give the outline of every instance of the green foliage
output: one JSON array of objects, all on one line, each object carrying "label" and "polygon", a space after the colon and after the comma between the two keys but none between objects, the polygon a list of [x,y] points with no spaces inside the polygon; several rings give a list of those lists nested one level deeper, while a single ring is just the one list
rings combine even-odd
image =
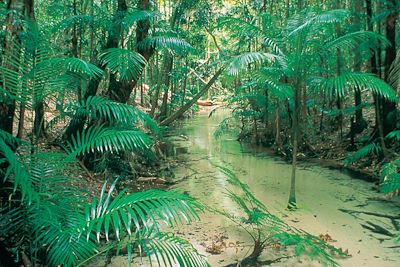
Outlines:
[{"label": "green foliage", "polygon": [[71,57],[68,57],[64,58],[55,58],[50,61],[51,67],[58,68],[62,70],[64,69],[73,73],[81,75],[85,75],[91,78],[97,79],[101,79],[103,75],[103,71],[101,69],[94,65],[88,62],[78,58]]},{"label": "green foliage", "polygon": [[380,155],[382,152],[382,146],[376,143],[372,143],[363,147],[356,152],[349,156],[347,158],[345,161],[345,165],[349,165],[369,156],[374,155]]},{"label": "green foliage", "polygon": [[122,23],[125,28],[129,28],[131,27],[135,24],[140,21],[151,19],[152,19],[161,15],[156,12],[148,10],[132,10],[125,16]]},{"label": "green foliage", "polygon": [[294,37],[292,36],[302,35],[307,36],[308,34],[312,34],[314,29],[322,26],[327,25],[343,22],[350,17],[350,11],[341,9],[337,9],[335,10],[331,10],[318,13],[314,11],[310,10],[306,10],[304,14],[298,14],[293,16],[288,22],[287,28],[289,32],[288,37]]},{"label": "green foliage", "polygon": [[249,68],[250,65],[255,65],[260,64],[266,62],[274,62],[278,60],[283,60],[282,58],[276,55],[267,53],[254,52],[251,52],[247,53],[241,54],[231,59],[228,65],[227,70],[228,74],[234,76],[238,76],[240,73],[242,71]]},{"label": "green foliage", "polygon": [[380,186],[379,188],[381,193],[395,193],[400,190],[400,159],[389,163],[386,163],[382,168],[380,176],[381,176]]},{"label": "green foliage", "polygon": [[143,68],[146,64],[146,61],[143,56],[136,52],[124,49],[118,48],[110,48],[103,52],[100,56],[102,64],[112,73],[116,75],[117,79],[123,81],[134,81],[138,80]]},{"label": "green foliage", "polygon": [[394,139],[396,141],[400,141],[400,130],[397,130],[393,131],[387,134],[388,135],[384,138],[389,139]]},{"label": "green foliage", "polygon": [[[91,203],[88,203],[88,194],[76,186],[77,182],[70,174],[77,170],[77,166],[74,160],[60,153],[38,153],[19,158],[5,145],[4,140],[0,139],[0,150],[9,164],[7,171],[7,179],[15,185],[14,191],[8,200],[9,203],[0,209],[0,238],[9,242],[18,239],[18,250],[23,251],[29,256],[32,262],[41,262],[51,266],[80,266],[95,256],[110,250],[114,247],[120,249],[124,247],[128,247],[128,257],[132,258],[133,248],[140,247],[141,252],[147,252],[150,262],[154,261],[153,255],[158,255],[155,262],[161,267],[160,254],[164,263],[171,266],[209,266],[205,258],[197,253],[190,244],[171,234],[162,233],[158,225],[163,222],[170,226],[198,219],[198,213],[202,211],[202,206],[189,196],[171,191],[152,190],[134,194],[130,194],[125,191],[115,192],[117,179],[109,188],[105,182],[99,197],[94,197]],[[1,188],[2,192],[9,189]]]},{"label": "green foliage", "polygon": [[141,49],[150,49],[161,50],[165,49],[166,50],[180,55],[184,55],[188,53],[193,51],[193,47],[190,44],[183,40],[177,37],[172,34],[171,36],[169,35],[154,35],[149,37],[137,44],[137,47]]},{"label": "green foliage", "polygon": [[123,124],[140,124],[146,127],[152,131],[152,133],[159,135],[160,131],[155,121],[149,117],[149,115],[139,110],[135,107],[130,105],[115,102],[111,100],[106,99],[99,96],[91,96],[86,100],[82,100],[74,109],[78,118],[83,116],[85,117],[89,117],[89,119],[96,119],[98,118],[107,120],[109,123],[114,124],[122,123]]},{"label": "green foliage", "polygon": [[334,51],[338,49],[342,51],[351,51],[355,49],[359,49],[359,46],[364,43],[368,42],[371,49],[375,50],[381,46],[387,46],[390,44],[385,37],[380,34],[374,32],[366,31],[358,31],[356,32],[352,32],[339,37],[329,42],[324,45],[324,49],[327,50]]},{"label": "green foliage", "polygon": [[342,98],[349,94],[349,90],[354,90],[361,91],[368,90],[375,94],[382,96],[384,98],[393,102],[398,102],[398,98],[396,94],[392,88],[382,80],[374,75],[366,73],[355,73],[345,72],[338,76],[327,79],[320,84],[316,85],[322,87],[326,94],[329,98],[336,97]]},{"label": "green foliage", "polygon": [[[5,160],[9,165],[4,175],[4,181],[11,180],[14,186],[13,190],[14,194],[18,189],[21,194],[22,201],[26,199],[28,203],[37,202],[39,201],[39,196],[33,188],[33,184],[28,172],[23,167],[21,163],[10,148],[3,139],[0,139],[0,150]],[[10,175],[14,174],[14,176]]]},{"label": "green foliage", "polygon": [[101,153],[109,152],[114,153],[123,151],[144,152],[148,152],[152,143],[151,139],[143,131],[129,127],[124,128],[120,127],[105,127],[101,125],[99,126],[94,126],[77,133],[77,136],[72,136],[72,140],[69,144],[69,154],[74,157],[97,151]]},{"label": "green foliage", "polygon": [[64,30],[67,30],[73,28],[74,26],[78,26],[82,28],[86,26],[92,26],[94,23],[94,17],[88,15],[81,14],[77,15],[70,16],[60,21],[53,26],[53,32]]},{"label": "green foliage", "polygon": [[46,96],[58,91],[61,87],[65,85],[65,80],[57,78],[59,77],[57,70],[53,69],[47,64],[43,63],[50,59],[51,55],[47,47],[38,46],[32,51],[28,49],[15,40],[13,40],[8,48],[2,56],[2,65],[0,66],[0,70],[2,74],[0,78],[3,86],[2,91],[18,102],[33,106],[40,101]]}]

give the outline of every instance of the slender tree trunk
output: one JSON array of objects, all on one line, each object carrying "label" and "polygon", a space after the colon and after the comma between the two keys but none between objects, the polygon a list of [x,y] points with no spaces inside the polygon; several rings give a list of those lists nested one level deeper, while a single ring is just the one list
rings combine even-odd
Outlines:
[{"label": "slender tree trunk", "polygon": [[289,197],[287,209],[297,209],[296,190],[296,179],[297,157],[298,149],[300,134],[300,119],[302,100],[302,87],[303,83],[301,79],[302,79],[303,68],[301,60],[301,56],[303,51],[302,44],[302,36],[300,35],[297,40],[297,50],[296,69],[297,77],[295,78],[294,95],[294,108],[292,126],[292,142],[293,146],[292,159],[292,171],[291,176]]},{"label": "slender tree trunk", "polygon": [[[386,22],[386,39],[392,44],[386,48],[385,54],[384,69],[384,77],[385,81],[389,83],[390,70],[392,65],[396,58],[396,27],[398,15],[396,11],[392,10],[392,13],[387,17]],[[385,99],[382,99],[382,112],[383,134],[385,135],[394,130],[396,126],[397,116],[396,107],[396,103],[389,101]],[[396,9],[396,0],[389,0],[389,9]]]},{"label": "slender tree trunk", "polygon": [[[353,126],[352,135],[359,133],[361,133],[367,126],[367,124],[363,117],[362,102],[361,90],[355,90],[354,95],[356,111],[355,112],[355,120],[354,124],[352,123]],[[354,4],[355,15],[354,16],[354,23],[359,30],[362,30],[360,17],[362,13],[362,2],[360,1],[355,1]],[[355,71],[361,71],[361,56],[359,50],[360,49],[355,49],[354,54],[355,52],[355,68],[354,66]]]},{"label": "slender tree trunk", "polygon": [[[10,33],[11,38],[20,43],[20,38],[19,34],[23,31],[23,23],[26,17],[30,17],[34,18],[34,0],[9,0],[7,3],[7,8],[9,11],[6,19],[5,30]],[[13,128],[14,118],[16,106],[15,101],[11,98],[3,94],[0,98],[0,129],[12,134],[13,132]],[[4,46],[5,50],[10,50],[14,49],[11,42],[6,39],[4,41]],[[7,91],[7,84],[1,84],[2,85]],[[20,110],[24,113],[24,107]]]},{"label": "slender tree trunk", "polygon": [[165,119],[167,116],[168,108],[169,88],[170,88],[171,72],[173,67],[173,63],[174,61],[172,55],[167,55],[165,59],[163,77],[164,75],[163,87],[164,91],[162,103],[160,110],[161,112],[159,118],[161,120]]},{"label": "slender tree trunk", "polygon": [[294,94],[294,108],[292,128],[293,137],[293,141],[292,164],[292,170],[290,184],[290,188],[288,204],[287,208],[292,210],[297,208],[296,191],[296,175],[297,161],[299,134],[299,119],[301,100],[301,84],[298,77],[297,79],[297,83]]}]

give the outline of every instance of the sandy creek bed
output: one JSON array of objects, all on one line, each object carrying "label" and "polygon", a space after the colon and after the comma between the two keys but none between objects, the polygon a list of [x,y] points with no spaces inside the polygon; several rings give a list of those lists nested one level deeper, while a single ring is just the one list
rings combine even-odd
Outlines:
[{"label": "sandy creek bed", "polygon": [[[256,196],[273,212],[295,227],[305,230],[315,235],[328,234],[336,241],[333,245],[348,250],[352,257],[338,260],[340,266],[360,266],[383,267],[400,266],[400,247],[388,236],[374,233],[362,227],[370,222],[381,226],[393,233],[397,233],[392,221],[387,218],[364,214],[369,212],[390,215],[400,215],[400,200],[387,201],[377,200],[383,196],[372,190],[372,184],[359,179],[355,179],[341,172],[311,165],[300,165],[297,174],[297,196],[300,209],[294,212],[285,211],[287,201],[291,168],[288,164],[272,157],[245,147],[232,138],[215,139],[213,135],[215,128],[227,113],[217,112],[210,119],[206,114],[197,116],[186,123],[180,132],[188,138],[174,137],[172,142],[178,147],[188,147],[188,153],[177,155],[175,160],[184,162],[175,169],[177,184],[171,187],[188,193],[207,205],[234,213],[238,212],[235,206],[224,194],[227,185],[226,178],[214,165],[222,165],[233,170],[242,181],[247,183]],[[206,213],[201,216],[202,220],[187,226],[178,227],[174,231],[191,242],[202,253],[207,256],[212,266],[223,266],[241,259],[251,252],[248,246],[252,243],[246,233],[219,215]],[[320,266],[318,262],[302,258],[290,257],[270,266]],[[206,247],[217,241],[223,235],[228,248],[224,248],[221,254],[213,255],[206,252]],[[263,253],[262,259],[273,260],[289,253],[284,251],[278,251],[270,248]],[[110,266],[127,266],[126,257],[114,257]],[[136,260],[132,266],[150,266],[145,263],[140,264]],[[340,210],[358,211],[352,214]],[[234,248],[233,244],[239,244],[242,248]]]}]

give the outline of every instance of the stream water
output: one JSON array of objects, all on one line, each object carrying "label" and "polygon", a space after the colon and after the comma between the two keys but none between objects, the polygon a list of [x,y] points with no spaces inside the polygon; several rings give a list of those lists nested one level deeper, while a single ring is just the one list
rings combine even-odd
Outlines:
[{"label": "stream water", "polygon": [[[231,137],[214,138],[213,133],[218,125],[227,115],[227,111],[221,110],[209,118],[207,113],[200,115],[187,121],[180,132],[187,138],[174,138],[173,143],[179,147],[187,147],[188,154],[176,155],[177,162],[185,162],[175,169],[177,183],[173,188],[183,190],[208,205],[234,213],[238,212],[236,206],[225,194],[227,187],[226,176],[214,166],[221,165],[230,169],[244,182],[248,184],[253,193],[273,212],[295,227],[305,230],[315,235],[328,234],[336,241],[332,245],[348,250],[352,257],[338,260],[341,266],[400,266],[400,249],[390,236],[375,233],[363,227],[372,227],[378,225],[395,234],[398,221],[372,214],[376,213],[384,215],[400,216],[400,204],[399,200],[384,201],[381,195],[372,189],[373,184],[352,177],[342,172],[307,164],[300,164],[297,173],[297,198],[300,209],[293,212],[285,210],[287,204],[291,166],[257,149],[243,145]],[[192,225],[183,227],[176,231],[192,242],[203,253],[207,254],[212,266],[223,266],[241,259],[249,253],[251,241],[246,233],[219,215],[207,213],[202,216],[202,220]],[[272,266],[319,266],[318,262],[313,262],[306,259],[293,257],[274,264]],[[217,244],[223,238],[227,248],[222,248],[222,254],[212,255],[204,251],[214,243]],[[263,255],[263,259],[273,260],[281,254],[269,248]]]},{"label": "stream water", "polygon": [[[240,212],[235,205],[225,194],[228,187],[227,178],[215,165],[220,165],[230,169],[244,182],[248,184],[253,193],[274,213],[291,225],[315,235],[328,234],[334,241],[331,245],[347,250],[351,257],[337,260],[341,266],[354,266],[389,267],[400,266],[400,247],[391,236],[375,233],[366,227],[381,226],[390,233],[397,234],[396,224],[400,222],[377,214],[392,216],[400,216],[400,200],[385,201],[381,195],[372,189],[373,184],[350,176],[342,172],[307,164],[300,164],[297,173],[297,198],[300,208],[293,212],[285,210],[287,204],[291,165],[265,153],[260,149],[249,147],[238,142],[234,137],[226,136],[217,140],[213,134],[217,126],[228,114],[226,110],[220,110],[209,118],[206,112],[186,121],[178,132],[170,138],[177,153],[170,158],[178,164],[174,171],[176,184],[171,188],[186,192],[209,206],[235,214]],[[212,267],[225,266],[239,261],[251,253],[251,239],[245,232],[222,216],[207,212],[201,215],[201,220],[188,225],[184,225],[174,229],[175,233],[190,241],[200,253],[207,255]],[[320,266],[320,262],[310,260],[306,257],[286,257],[292,254],[291,250],[267,248],[261,256],[261,260],[273,260],[283,258],[270,266]],[[128,266],[126,257],[114,257],[110,266]],[[222,240],[226,246],[219,246],[219,254],[212,254],[207,252],[213,243],[218,246]],[[134,261],[133,266],[150,266],[146,262]]]}]

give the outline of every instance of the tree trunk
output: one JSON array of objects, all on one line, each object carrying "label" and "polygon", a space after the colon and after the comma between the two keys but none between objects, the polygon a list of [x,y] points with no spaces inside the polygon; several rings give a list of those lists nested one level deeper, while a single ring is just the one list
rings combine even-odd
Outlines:
[{"label": "tree trunk", "polygon": [[[354,124],[352,121],[353,128],[352,129],[352,135],[359,133],[361,133],[367,126],[367,124],[363,117],[362,102],[362,98],[361,91],[356,89],[354,95],[356,111],[355,112],[355,120]],[[355,13],[354,18],[354,23],[356,26],[358,30],[363,30],[363,26],[362,28],[361,25],[360,17],[362,13],[362,2],[360,1],[355,1],[354,4],[354,9]],[[354,66],[355,71],[361,71],[361,56],[359,50],[360,49],[355,49],[354,53],[355,55],[355,68]]]},{"label": "tree trunk", "polygon": [[172,55],[167,55],[164,66],[164,83],[163,81],[164,91],[162,103],[160,110],[161,112],[158,119],[162,120],[166,118],[168,114],[167,115],[168,109],[168,103],[169,91],[171,76],[170,76],[173,66],[173,59]]},{"label": "tree trunk", "polygon": [[297,80],[297,85],[295,89],[294,96],[294,105],[293,122],[292,126],[293,140],[292,164],[292,171],[291,175],[290,188],[288,204],[287,208],[292,210],[297,208],[296,193],[296,179],[297,157],[298,150],[299,130],[299,119],[301,100],[301,83]]},{"label": "tree trunk", "polygon": [[[118,7],[113,19],[113,26],[111,32],[110,31],[109,36],[105,49],[119,47],[119,43],[121,39],[123,31],[122,26],[122,22],[126,15],[128,11],[128,6],[126,0],[118,0]],[[124,103],[128,101],[134,85],[130,81],[126,81],[118,80],[115,74],[110,74],[110,80],[109,87],[106,93],[107,98],[117,102]]]},{"label": "tree trunk", "polygon": [[[384,71],[384,77],[385,81],[389,83],[389,79],[390,69],[392,65],[396,58],[396,28],[398,13],[392,10],[392,13],[387,17],[386,22],[386,39],[392,44],[386,48],[385,54]],[[382,114],[383,130],[384,136],[396,128],[397,115],[396,110],[396,103],[387,100],[382,98]],[[396,5],[395,0],[390,0],[388,9],[395,9]]]},{"label": "tree trunk", "polygon": [[[9,0],[7,4],[8,16],[6,20],[5,30],[10,33],[12,39],[17,40],[19,43],[20,41],[19,35],[23,29],[24,18],[33,15],[34,7],[34,0]],[[15,101],[11,98],[3,94],[0,99],[0,129],[12,134],[13,132],[14,115],[16,107]],[[11,44],[13,44],[6,39],[5,38],[4,45],[5,50],[12,49]],[[2,84],[0,85],[3,87],[7,90],[7,86]]]}]

